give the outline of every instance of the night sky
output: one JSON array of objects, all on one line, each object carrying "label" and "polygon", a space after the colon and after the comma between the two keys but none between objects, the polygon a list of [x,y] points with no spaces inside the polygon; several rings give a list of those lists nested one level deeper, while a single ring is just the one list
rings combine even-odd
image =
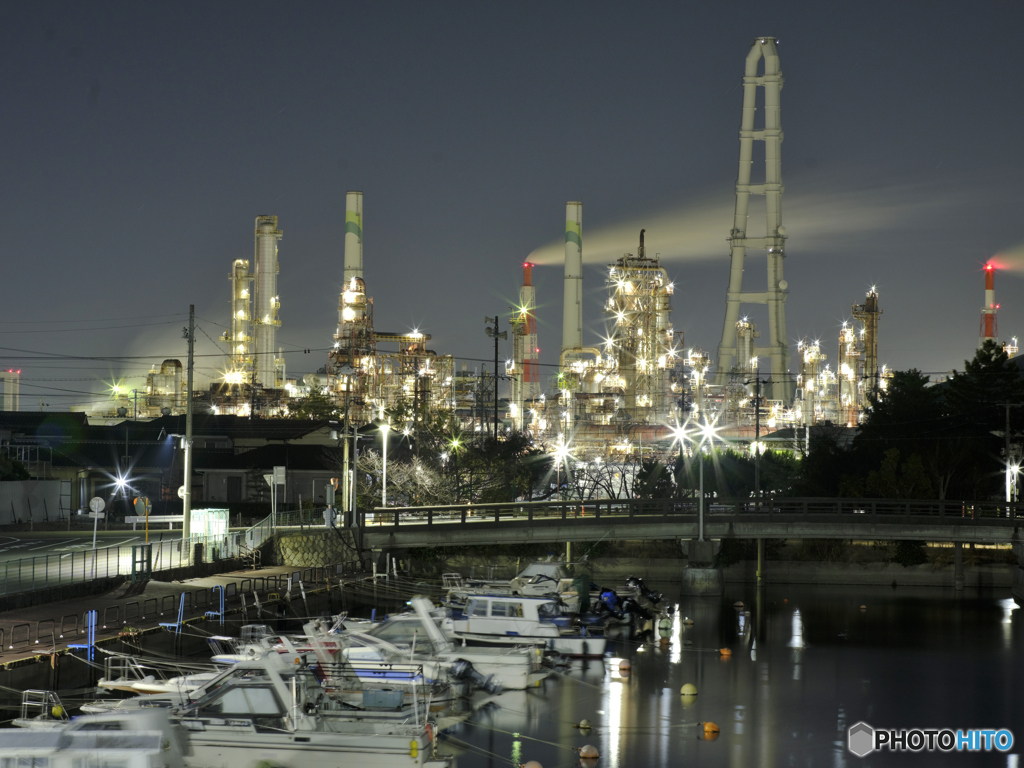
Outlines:
[{"label": "night sky", "polygon": [[[22,3],[8,6],[0,32],[0,121],[5,264],[0,329],[0,366],[22,368],[22,409],[60,410],[86,402],[112,378],[142,389],[150,363],[187,354],[181,335],[190,303],[196,305],[199,384],[222,366],[215,340],[228,322],[230,262],[252,257],[254,216],[279,216],[281,329],[290,377],[321,367],[337,323],[346,190],[364,192],[364,272],[378,330],[432,333],[431,349],[477,366],[494,355],[482,320],[516,303],[524,258],[551,265],[536,269],[542,363],[555,363],[561,342],[562,240],[565,201],[583,201],[585,344],[603,335],[604,266],[636,246],[638,230],[647,227],[648,256],[659,252],[676,284],[673,319],[687,343],[717,353],[724,316],[744,60],[755,35],[776,35],[785,85],[782,93],[784,220],[789,235],[785,272],[789,339],[818,338],[834,366],[838,327],[873,284],[881,293],[880,361],[935,374],[962,367],[977,345],[985,262],[994,255],[1022,267],[1024,146],[1024,5],[1014,2],[726,3]],[[997,274],[1000,337],[1024,333],[1024,272]],[[744,288],[764,287],[764,258],[748,258]]]}]

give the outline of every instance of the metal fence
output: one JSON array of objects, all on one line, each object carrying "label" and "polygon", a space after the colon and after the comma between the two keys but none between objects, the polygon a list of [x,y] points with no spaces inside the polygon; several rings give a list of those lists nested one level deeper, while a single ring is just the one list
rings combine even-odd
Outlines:
[{"label": "metal fence", "polygon": [[[693,498],[671,499],[599,499],[378,508],[358,511],[357,520],[370,531],[377,527],[445,526],[487,523],[581,519],[635,519],[639,518],[692,519],[698,514],[699,501]],[[815,516],[836,520],[851,516],[868,521],[912,519],[921,522],[960,524],[972,522],[1016,526],[1024,519],[1024,504],[992,501],[820,498],[800,498],[726,499],[715,497],[705,500],[704,511],[709,517],[730,515],[755,519],[800,519]]]},{"label": "metal fence", "polygon": [[[1,580],[0,595],[7,595],[101,578],[127,577],[132,574],[133,546],[129,545],[85,550],[79,546],[69,550],[8,561],[0,565]],[[241,557],[257,549],[274,535],[272,515],[243,531],[212,537],[196,536],[188,540],[180,539],[152,540],[152,571],[157,572],[193,565],[196,544],[203,544],[203,558],[206,562]],[[323,508],[317,509],[278,511],[276,527],[323,527]]]}]

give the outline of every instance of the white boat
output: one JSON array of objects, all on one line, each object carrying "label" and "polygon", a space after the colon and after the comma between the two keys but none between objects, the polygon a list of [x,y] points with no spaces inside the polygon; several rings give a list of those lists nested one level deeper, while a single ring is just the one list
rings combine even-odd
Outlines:
[{"label": "white boat", "polygon": [[[284,654],[268,653],[256,659],[240,661],[205,685],[184,697],[176,693],[130,698],[90,721],[127,733],[137,731],[145,718],[164,712],[172,725],[180,725],[185,735],[184,765],[199,768],[253,768],[267,764],[287,768],[449,768],[454,764],[450,757],[436,755],[433,739],[435,727],[426,717],[432,707],[429,699],[417,698],[410,707],[402,690],[362,687],[351,672],[347,676],[338,665],[326,671],[320,663],[311,663],[293,649]],[[20,731],[0,731],[0,751],[6,734]],[[63,734],[70,725],[50,732]]]},{"label": "white boat", "polygon": [[187,736],[171,723],[166,712],[152,711],[137,713],[127,718],[109,715],[83,716],[47,729],[22,728],[0,729],[0,759],[4,766],[33,766],[37,768],[81,768],[85,766],[97,768],[186,768]]},{"label": "white boat", "polygon": [[49,730],[62,727],[69,722],[69,717],[61,701],[56,692],[47,690],[29,689],[22,692],[22,698],[20,716],[12,721],[12,725],[18,728],[33,730]]},{"label": "white boat", "polygon": [[500,644],[539,644],[553,651],[570,656],[603,656],[607,641],[603,636],[587,634],[587,629],[570,627],[568,617],[563,617],[558,600],[551,598],[535,598],[498,595],[468,595],[465,610],[451,618],[451,633],[457,638],[471,643]]},{"label": "white boat", "polygon": [[194,690],[218,675],[222,669],[216,669],[200,672],[183,670],[179,664],[170,668],[178,673],[168,677],[166,665],[156,666],[143,663],[133,656],[121,655],[111,655],[106,657],[104,664],[104,675],[97,681],[97,687],[109,691],[120,691],[138,694],[147,694]]},{"label": "white boat", "polygon": [[533,647],[510,646],[506,647],[458,647],[460,639],[451,634],[451,622],[443,612],[438,614],[426,598],[418,597],[412,599],[413,612],[395,615],[378,624],[348,632],[351,641],[344,655],[358,671],[369,660],[384,661],[395,656],[386,649],[393,649],[405,654],[408,659],[422,662],[432,659],[451,665],[468,661],[479,675],[497,680],[505,690],[520,690],[538,685],[551,671],[542,664],[543,656]]}]

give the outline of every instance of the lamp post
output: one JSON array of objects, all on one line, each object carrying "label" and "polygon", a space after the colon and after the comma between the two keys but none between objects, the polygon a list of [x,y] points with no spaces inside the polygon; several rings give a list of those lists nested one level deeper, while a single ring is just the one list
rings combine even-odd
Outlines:
[{"label": "lamp post", "polygon": [[560,434],[558,445],[552,454],[556,462],[556,487],[558,495],[558,500],[562,501],[562,496],[560,480],[560,470],[562,462],[566,460],[569,454],[570,449],[564,442]]},{"label": "lamp post", "polygon": [[[461,492],[459,471],[458,464],[458,451],[461,445],[461,441],[459,437],[453,437],[450,442],[453,459],[453,467],[455,482],[456,503],[461,502]],[[447,454],[443,452],[442,457],[443,462],[447,458]]]},{"label": "lamp post", "polygon": [[383,439],[383,448],[382,457],[383,461],[382,482],[382,507],[387,507],[387,443],[388,433],[390,429],[390,424],[384,421],[380,427]]},{"label": "lamp post", "polygon": [[[680,445],[680,456],[682,456],[682,444],[685,439],[695,443],[698,454],[699,471],[698,532],[698,541],[704,541],[704,447],[708,444],[713,444],[717,434],[717,427],[713,424],[697,422],[696,430],[688,430],[686,421],[683,426],[674,428],[673,432]],[[694,434],[698,434],[700,439],[694,440]]]}]

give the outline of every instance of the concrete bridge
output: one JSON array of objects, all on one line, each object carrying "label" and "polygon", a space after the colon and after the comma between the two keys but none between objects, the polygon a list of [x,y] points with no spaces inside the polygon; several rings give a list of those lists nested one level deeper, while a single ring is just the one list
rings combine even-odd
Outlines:
[{"label": "concrete bridge", "polygon": [[[359,512],[363,545],[371,548],[498,544],[516,542],[584,542],[610,538],[634,540],[698,539],[701,525],[697,502],[691,499],[631,500],[602,499],[585,501],[533,502],[390,508]],[[747,538],[844,539],[881,541],[908,540],[1014,544],[1024,542],[1024,505],[951,501],[803,498],[722,501],[706,504],[703,516],[703,539]]]},{"label": "concrete bridge", "polygon": [[358,516],[362,546],[377,549],[435,546],[466,546],[510,543],[591,542],[605,540],[689,540],[692,553],[695,539],[759,538],[758,581],[763,568],[763,540],[772,538],[877,541],[911,540],[954,543],[957,584],[962,584],[962,544],[967,543],[1000,543],[1012,545],[1020,563],[1014,579],[1013,596],[1024,604],[1024,504],[958,501],[810,498],[717,500],[701,512],[693,499],[560,501],[389,508],[361,511]]}]

